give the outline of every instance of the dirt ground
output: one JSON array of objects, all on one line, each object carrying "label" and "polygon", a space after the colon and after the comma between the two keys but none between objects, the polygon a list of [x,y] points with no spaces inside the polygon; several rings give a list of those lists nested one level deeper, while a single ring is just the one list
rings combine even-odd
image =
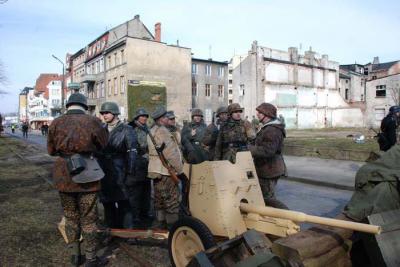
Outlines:
[{"label": "dirt ground", "polygon": [[[50,176],[51,159],[36,147],[8,137],[0,137],[0,227],[1,231],[0,246],[0,266],[69,266],[69,255],[64,241],[58,231],[56,225],[61,220],[62,212],[57,191],[52,188]],[[169,266],[168,250],[157,246],[138,246],[128,245],[130,253],[145,260],[149,266]],[[120,240],[115,240],[110,245],[105,254],[109,259],[109,266],[142,266],[138,262],[131,259],[125,251],[119,247]]]}]

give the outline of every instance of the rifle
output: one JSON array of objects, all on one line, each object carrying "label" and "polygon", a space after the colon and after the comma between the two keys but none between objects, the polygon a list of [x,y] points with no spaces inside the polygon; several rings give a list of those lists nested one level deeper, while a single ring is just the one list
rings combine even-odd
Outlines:
[{"label": "rifle", "polygon": [[174,168],[168,161],[165,157],[163,153],[163,151],[165,147],[165,143],[164,143],[160,146],[158,146],[154,137],[150,132],[148,128],[144,127],[136,121],[134,121],[135,125],[147,133],[150,138],[154,146],[157,153],[162,164],[168,171],[168,174],[169,172],[171,178],[175,184],[179,183],[179,180],[181,179],[178,178],[176,170]]}]

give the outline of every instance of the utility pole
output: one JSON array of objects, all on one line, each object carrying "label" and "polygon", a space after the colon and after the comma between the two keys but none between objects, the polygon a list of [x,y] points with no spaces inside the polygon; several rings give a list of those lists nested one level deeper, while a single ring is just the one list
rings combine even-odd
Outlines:
[{"label": "utility pole", "polygon": [[65,66],[63,62],[59,58],[54,55],[51,56],[62,64],[62,73],[61,90],[61,114],[63,114],[64,106],[64,87],[65,71]]}]

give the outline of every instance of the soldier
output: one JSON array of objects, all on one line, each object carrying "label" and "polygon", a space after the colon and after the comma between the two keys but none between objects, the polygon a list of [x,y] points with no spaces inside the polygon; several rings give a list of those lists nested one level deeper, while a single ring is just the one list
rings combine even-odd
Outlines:
[{"label": "soldier", "polygon": [[135,174],[127,177],[127,183],[129,194],[129,198],[133,213],[133,228],[142,227],[148,223],[150,223],[152,219],[150,212],[151,208],[151,180],[147,178],[148,171],[149,157],[147,138],[148,127],[147,126],[147,122],[149,115],[147,111],[143,108],[136,109],[134,120],[129,124],[133,127],[137,137],[137,155],[135,165]]},{"label": "soldier", "polygon": [[96,257],[97,235],[98,230],[97,225],[97,193],[100,189],[100,182],[88,179],[87,183],[75,183],[72,179],[70,172],[67,168],[66,160],[73,154],[91,154],[104,148],[107,143],[108,133],[103,127],[100,120],[84,113],[88,109],[86,97],[78,92],[70,96],[66,104],[67,110],[66,114],[59,117],[54,120],[49,128],[49,133],[47,141],[48,153],[53,156],[60,156],[56,160],[53,172],[53,177],[55,186],[59,193],[66,221],[65,230],[68,241],[68,245],[71,251],[71,262],[74,266],[78,266],[83,263],[83,256],[81,255],[80,242],[81,233],[83,235],[83,239],[86,243],[85,248],[87,262],[86,266],[97,266],[102,262]]},{"label": "soldier", "polygon": [[181,144],[181,132],[179,128],[176,124],[175,116],[174,111],[168,111],[166,117],[167,115],[168,121],[168,123],[167,127],[175,138],[178,144]]},{"label": "soldier", "polygon": [[216,143],[214,160],[229,160],[233,163],[235,163],[236,157],[236,153],[240,151],[244,151],[248,150],[247,146],[255,139],[255,133],[253,128],[251,124],[246,120],[241,120],[241,115],[243,110],[238,103],[233,103],[228,106],[228,113],[229,117],[226,123],[222,124]]},{"label": "soldier", "polygon": [[29,126],[27,122],[24,122],[22,126],[22,130],[23,136],[24,138],[28,138],[28,134]]},{"label": "soldier", "polygon": [[[261,124],[260,130],[257,133],[255,141],[255,145],[250,145],[249,149],[253,157],[255,163],[256,169],[264,199],[266,205],[281,208],[287,208],[284,204],[277,201],[275,197],[275,188],[279,178],[282,176],[286,175],[286,167],[282,155],[284,138],[286,137],[285,129],[281,121],[277,117],[277,111],[276,107],[268,103],[263,103],[256,108],[258,118]],[[281,204],[279,206],[272,204],[272,202]]]},{"label": "soldier", "polygon": [[103,204],[105,221],[106,225],[111,228],[132,228],[132,216],[131,207],[129,203],[129,196],[125,182],[127,175],[132,175],[135,169],[136,149],[137,140],[136,135],[131,126],[125,124],[117,117],[120,113],[118,105],[113,102],[106,102],[101,105],[100,114],[102,115],[109,133],[108,143],[101,153],[100,163],[105,173],[105,177],[101,182],[101,190],[100,199]]},{"label": "soldier", "polygon": [[215,156],[215,147],[218,135],[218,134],[223,123],[227,121],[228,118],[227,107],[223,106],[217,109],[216,115],[217,119],[216,123],[215,125],[213,121],[210,125],[207,126],[203,139],[203,143],[208,149],[209,156],[209,160],[213,160]]},{"label": "soldier", "polygon": [[259,127],[259,121],[253,114],[253,117],[251,123],[256,133],[258,131]]},{"label": "soldier", "polygon": [[383,139],[384,141],[380,144],[380,148],[382,151],[386,151],[390,149],[392,146],[396,144],[397,134],[396,135],[396,130],[399,124],[400,114],[400,106],[392,106],[389,110],[389,114],[383,119],[381,123],[381,127],[380,127],[384,137]]},{"label": "soldier", "polygon": [[182,130],[182,140],[181,142],[184,156],[187,162],[193,164],[197,164],[209,159],[208,153],[203,146],[202,142],[205,131],[207,127],[203,120],[203,112],[199,109],[193,109],[191,115],[192,121],[184,126]]},{"label": "soldier", "polygon": [[[179,219],[180,199],[180,193],[179,189],[170,176],[170,174],[167,169],[163,166],[150,136],[148,136],[149,158],[148,177],[153,179],[154,187],[156,217],[159,228],[166,224],[170,226]],[[154,126],[151,128],[150,133],[156,143],[157,148],[163,147],[163,151],[164,156],[178,176],[183,173],[183,158],[178,144],[173,136],[166,127],[168,123],[167,112],[164,107],[157,107],[152,116],[155,122]]]}]

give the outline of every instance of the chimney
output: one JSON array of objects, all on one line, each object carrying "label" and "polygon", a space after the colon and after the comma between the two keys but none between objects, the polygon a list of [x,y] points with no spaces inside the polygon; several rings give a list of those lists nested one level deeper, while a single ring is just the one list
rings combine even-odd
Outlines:
[{"label": "chimney", "polygon": [[136,19],[140,20],[140,14],[139,16],[138,14],[134,16],[134,19]]},{"label": "chimney", "polygon": [[161,42],[161,23],[159,22],[155,24],[155,41],[160,42]]},{"label": "chimney", "polygon": [[379,57],[374,57],[372,65],[373,64],[379,64]]}]

